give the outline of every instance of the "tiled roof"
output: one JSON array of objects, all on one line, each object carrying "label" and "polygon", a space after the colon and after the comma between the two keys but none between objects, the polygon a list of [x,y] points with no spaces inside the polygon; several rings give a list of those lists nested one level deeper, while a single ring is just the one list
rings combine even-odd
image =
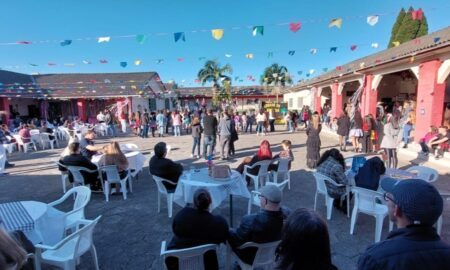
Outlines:
[{"label": "tiled roof", "polygon": [[[272,95],[272,89],[262,86],[256,85],[254,86],[238,86],[232,87],[232,96],[255,96],[268,95]],[[208,97],[212,96],[212,87],[185,87],[181,88],[174,89],[181,97],[197,96],[204,96]]]},{"label": "tiled roof", "polygon": [[358,59],[341,66],[337,67],[333,70],[302,82],[292,87],[294,89],[299,89],[325,81],[357,72],[363,72],[363,70],[397,60],[401,58],[415,56],[433,49],[441,48],[450,46],[450,27],[445,28],[422,37],[404,43],[396,47],[390,48],[374,54]]}]

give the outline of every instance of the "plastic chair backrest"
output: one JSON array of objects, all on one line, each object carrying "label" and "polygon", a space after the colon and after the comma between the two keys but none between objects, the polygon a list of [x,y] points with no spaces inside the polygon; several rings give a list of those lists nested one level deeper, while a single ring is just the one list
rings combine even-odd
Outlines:
[{"label": "plastic chair backrest", "polygon": [[172,182],[168,180],[154,175],[152,175],[153,178],[157,185],[158,189],[160,193],[167,194],[167,190],[163,183],[164,182],[170,182],[170,183]]},{"label": "plastic chair backrest", "polygon": [[313,174],[315,178],[316,182],[317,188],[318,191],[323,194],[327,194],[327,190],[325,182],[326,180],[330,180],[333,181],[330,178],[320,173],[316,172],[313,173]]},{"label": "plastic chair backrest", "polygon": [[15,138],[19,145],[23,145],[24,143],[21,136],[16,134],[17,135],[13,135],[14,139]]},{"label": "plastic chair backrest", "polygon": [[377,203],[377,199],[381,202],[383,201],[383,194],[379,192],[371,190],[358,187],[353,187],[352,190],[354,192],[355,196],[355,207],[367,213],[371,213],[375,214],[377,211],[376,205],[383,205],[380,203]]},{"label": "plastic chair backrest", "polygon": [[[110,165],[106,166],[103,166],[99,168],[99,173],[102,180],[107,181],[111,183],[120,183],[121,178],[120,178],[117,167],[116,165]],[[103,176],[104,172],[106,175],[106,179],[103,179],[104,175]]]},{"label": "plastic chair backrest", "polygon": [[278,187],[281,191],[283,191],[287,185],[289,181],[290,180],[286,180],[280,183],[268,182],[267,181],[266,185],[274,185]]},{"label": "plastic chair backrest", "polygon": [[28,132],[30,132],[30,135],[36,135],[40,134],[40,131],[37,129],[32,129]]},{"label": "plastic chair backrest", "polygon": [[272,160],[264,160],[262,161],[257,162],[251,167],[261,166],[259,167],[258,176],[263,176],[267,174],[268,172],[269,165],[272,163]]},{"label": "plastic chair backrest", "polygon": [[285,158],[281,158],[279,159],[278,160],[278,167],[277,172],[288,172],[289,170],[289,162],[292,160]]},{"label": "plastic chair backrest", "polygon": [[189,248],[172,250],[166,250],[166,241],[163,241],[161,245],[161,255],[163,259],[163,263],[166,270],[167,269],[165,263],[165,258],[170,257],[174,257],[178,258],[179,269],[188,270],[205,270],[204,260],[203,256],[207,251],[214,250],[216,251],[216,254],[218,254],[218,245],[214,244],[208,244]]},{"label": "plastic chair backrest", "polygon": [[423,166],[413,166],[409,168],[408,167],[407,171],[413,173],[417,173],[417,178],[424,180],[431,183],[431,182],[435,182],[438,178],[439,174],[438,173],[435,169]]},{"label": "plastic chair backrest", "polygon": [[40,133],[40,135],[41,139],[47,142],[51,141],[49,135],[51,134],[47,133]]},{"label": "plastic chair backrest", "polygon": [[275,242],[264,243],[260,243],[248,242],[239,247],[239,249],[241,249],[249,247],[256,247],[257,249],[254,260],[252,264],[253,268],[260,267],[270,267],[273,265],[275,257],[275,250],[279,244],[281,242],[279,241],[273,241]]},{"label": "plastic chair backrest", "polygon": [[3,145],[0,145],[0,172],[1,174],[4,170],[5,165],[6,161],[6,151]]},{"label": "plastic chair backrest", "polygon": [[73,177],[74,182],[85,185],[84,184],[84,178],[81,172],[87,170],[86,168],[77,166],[67,166],[68,170],[69,170]]},{"label": "plastic chair backrest", "polygon": [[84,207],[89,203],[91,195],[91,191],[88,187],[82,186],[78,186],[69,190],[68,193],[71,194],[76,193],[76,195],[74,204],[73,209],[74,210],[78,208]]}]

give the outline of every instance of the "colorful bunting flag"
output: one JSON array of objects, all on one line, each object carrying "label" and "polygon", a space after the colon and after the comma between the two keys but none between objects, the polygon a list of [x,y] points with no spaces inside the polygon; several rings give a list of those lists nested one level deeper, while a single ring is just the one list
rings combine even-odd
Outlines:
[{"label": "colorful bunting flag", "polygon": [[60,44],[62,46],[67,46],[71,44],[72,42],[72,40],[63,40],[65,41],[61,41]]},{"label": "colorful bunting flag", "polygon": [[140,44],[146,43],[145,42],[147,38],[146,35],[142,34],[138,34],[137,36],[136,34],[136,41]]},{"label": "colorful bunting flag", "polygon": [[332,52],[336,52],[337,51],[337,47],[331,47],[329,51]]},{"label": "colorful bunting flag", "polygon": [[327,72],[328,70],[328,68],[323,68],[323,70],[322,68],[323,72]]},{"label": "colorful bunting flag", "polygon": [[353,45],[349,48],[353,51],[355,51],[357,49],[357,45]]},{"label": "colorful bunting flag", "polygon": [[65,66],[72,67],[76,65],[73,63],[66,63],[62,64]]},{"label": "colorful bunting flag", "polygon": [[157,59],[156,62],[156,64],[163,64],[164,63],[164,59]]},{"label": "colorful bunting flag", "polygon": [[332,19],[329,24],[328,26],[329,28],[334,27],[336,27],[340,29],[342,25],[342,18],[335,18],[337,19]]},{"label": "colorful bunting flag", "polygon": [[297,71],[298,76],[299,75],[302,75],[303,71]]},{"label": "colorful bunting flag", "polygon": [[198,60],[201,61],[206,60],[206,57],[199,57]]},{"label": "colorful bunting flag", "polygon": [[298,31],[298,29],[299,31],[301,27],[301,23],[299,22],[291,22],[289,25],[289,27],[290,31],[294,32],[294,33]]},{"label": "colorful bunting flag", "polygon": [[184,60],[184,58],[177,58],[178,63],[179,62],[183,62]]},{"label": "colorful bunting flag", "polygon": [[291,56],[292,56],[296,53],[295,52],[294,50],[290,51],[287,53]]},{"label": "colorful bunting flag", "polygon": [[315,54],[317,53],[317,49],[316,48],[312,48],[311,50],[310,48],[310,53],[314,55]]},{"label": "colorful bunting flag", "polygon": [[86,60],[81,61],[85,64],[91,64],[91,61],[87,60]]},{"label": "colorful bunting flag", "polygon": [[371,15],[367,17],[367,23],[371,26],[373,26],[377,24],[379,19],[379,16],[375,15]]},{"label": "colorful bunting flag", "polygon": [[239,76],[235,76],[234,79],[236,82],[239,78]]},{"label": "colorful bunting flag", "polygon": [[244,56],[248,59],[253,59],[254,55],[251,53],[247,54]]},{"label": "colorful bunting flag", "polygon": [[213,38],[217,40],[223,39],[222,38],[224,34],[224,30],[222,29],[215,29],[211,30]]},{"label": "colorful bunting flag", "polygon": [[309,71],[309,75],[310,73],[311,75],[316,71],[314,69],[310,69]]},{"label": "colorful bunting flag", "polygon": [[58,64],[51,62],[50,63],[49,61],[48,66],[55,66]]},{"label": "colorful bunting flag", "polygon": [[34,67],[38,66],[38,64],[34,64],[30,63],[29,65]]},{"label": "colorful bunting flag", "polygon": [[225,54],[225,57],[230,58],[233,56],[230,54]]},{"label": "colorful bunting flag", "polygon": [[371,46],[373,48],[378,48],[379,46],[379,44],[377,43],[372,43]]},{"label": "colorful bunting flag", "polygon": [[263,35],[264,35],[264,26],[254,26],[253,29],[252,33],[254,37],[255,36],[258,34]]},{"label": "colorful bunting flag", "polygon": [[308,73],[307,72],[306,77],[309,77],[311,75]]},{"label": "colorful bunting flag", "polygon": [[440,37],[435,37],[434,39],[434,43],[438,43],[440,41]]},{"label": "colorful bunting flag", "polygon": [[365,62],[361,62],[359,65],[359,66],[361,69],[365,67]]},{"label": "colorful bunting flag", "polygon": [[187,41],[185,39],[185,33],[183,32],[176,32],[178,33],[174,33],[174,38],[175,42],[179,42],[177,41],[182,40],[183,42]]},{"label": "colorful bunting flag", "polygon": [[101,59],[100,62],[102,64],[106,64],[109,62],[105,59]]},{"label": "colorful bunting flag", "polygon": [[337,66],[336,69],[337,71],[341,71],[342,69],[342,67],[341,66]]},{"label": "colorful bunting flag", "polygon": [[412,20],[417,20],[421,21],[423,18],[423,12],[421,8],[420,8],[417,10],[411,9]]},{"label": "colorful bunting flag", "polygon": [[110,39],[112,39],[108,36],[104,37],[98,37],[98,43],[103,43],[110,42]]},{"label": "colorful bunting flag", "polygon": [[134,64],[137,66],[141,65],[142,61],[138,59],[134,61]]},{"label": "colorful bunting flag", "polygon": [[393,41],[392,44],[396,47],[398,47],[400,44],[400,42],[398,41]]},{"label": "colorful bunting flag", "polygon": [[268,52],[267,58],[268,57],[269,58],[273,58],[274,54],[273,52]]},{"label": "colorful bunting flag", "polygon": [[28,45],[33,43],[29,41],[18,41],[17,44]]},{"label": "colorful bunting flag", "polygon": [[123,61],[125,62],[120,62],[120,66],[124,68],[127,67],[127,62]]}]

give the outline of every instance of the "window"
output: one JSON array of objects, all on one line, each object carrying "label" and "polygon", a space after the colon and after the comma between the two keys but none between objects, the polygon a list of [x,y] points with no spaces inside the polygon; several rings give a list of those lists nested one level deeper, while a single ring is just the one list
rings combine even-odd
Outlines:
[{"label": "window", "polygon": [[157,107],[156,98],[150,98],[149,101],[149,111],[156,111],[157,109]]},{"label": "window", "polygon": [[303,106],[303,97],[298,97],[297,100],[297,108],[302,108]]},{"label": "window", "polygon": [[288,107],[291,108],[293,107],[293,98],[289,98],[288,103]]},{"label": "window", "polygon": [[169,98],[165,98],[165,107],[166,109],[170,109],[170,102]]}]

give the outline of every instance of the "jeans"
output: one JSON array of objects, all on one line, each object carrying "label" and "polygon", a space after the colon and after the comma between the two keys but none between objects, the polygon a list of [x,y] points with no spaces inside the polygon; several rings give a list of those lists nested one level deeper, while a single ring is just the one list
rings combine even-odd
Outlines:
[{"label": "jeans", "polygon": [[231,136],[229,135],[221,135],[220,138],[220,153],[222,158],[227,158],[229,153],[229,149],[231,138]]},{"label": "jeans", "polygon": [[247,134],[249,128],[250,132],[251,134],[252,132],[252,128],[253,124],[251,122],[247,122],[246,124],[245,131]]},{"label": "jeans", "polygon": [[179,136],[181,135],[180,126],[181,125],[173,125],[173,128],[174,136]]},{"label": "jeans", "polygon": [[149,129],[148,125],[144,125],[142,129],[141,128],[141,132],[140,136],[144,138],[148,137],[148,129]]},{"label": "jeans", "polygon": [[410,133],[413,127],[412,125],[407,123],[407,124],[404,125],[403,130],[403,141],[406,145],[409,141],[409,139]]},{"label": "jeans", "polygon": [[[213,151],[215,147],[216,136],[214,135],[204,135],[203,152],[204,157],[205,159],[209,156],[213,154]],[[208,146],[210,146],[209,151],[206,150],[208,150]]]},{"label": "jeans", "polygon": [[294,125],[292,124],[294,124],[292,120],[289,120],[288,123],[288,130],[290,131],[294,131]]},{"label": "jeans", "polygon": [[263,130],[264,122],[259,122],[257,123],[256,132],[259,133],[263,133]]},{"label": "jeans", "polygon": [[197,155],[200,156],[200,145],[201,137],[193,137],[193,139],[192,154],[193,156],[196,148],[197,146]]},{"label": "jeans", "polygon": [[107,134],[111,133],[110,132],[110,130],[113,137],[116,137],[116,132],[114,124],[108,124],[107,127]]}]

